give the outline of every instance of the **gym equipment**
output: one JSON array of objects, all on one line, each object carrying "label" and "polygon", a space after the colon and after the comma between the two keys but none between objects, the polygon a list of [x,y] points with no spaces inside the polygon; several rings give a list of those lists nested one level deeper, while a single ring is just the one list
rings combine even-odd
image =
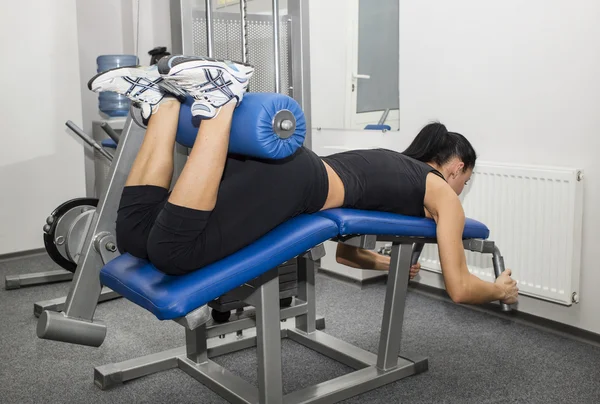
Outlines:
[{"label": "gym equipment", "polygon": [[44,244],[48,254],[54,262],[70,272],[74,272],[81,252],[81,244],[85,236],[86,226],[92,215],[98,203],[98,199],[92,198],[77,198],[66,202],[57,207],[47,219],[44,228]]},{"label": "gym equipment", "polygon": [[[280,159],[290,156],[303,144],[306,133],[306,124],[304,115],[298,103],[290,97],[282,94],[264,93],[247,93],[239,107],[234,111],[231,129],[229,153],[240,154],[259,158]],[[182,107],[180,111],[177,136],[177,142],[186,147],[192,147],[196,137],[201,120],[193,120],[190,109],[193,99],[189,97],[185,104],[186,108]]]},{"label": "gym equipment", "polygon": [[[104,389],[159,371],[178,367],[213,390],[228,401],[236,403],[288,403],[337,402],[392,382],[428,370],[428,359],[417,355],[399,355],[408,274],[415,255],[413,244],[435,243],[436,227],[434,220],[385,213],[344,209],[334,209],[310,215],[301,215],[281,225],[247,247],[220,261],[184,276],[169,276],[159,271],[146,261],[125,254],[108,263],[100,272],[101,281],[129,300],[153,313],[160,320],[174,320],[186,328],[186,343],[184,347],[123,362],[95,368],[95,384]],[[392,243],[392,252],[378,353],[375,355],[317,330],[315,300],[315,261],[325,255],[322,243],[330,239],[364,248],[373,248],[378,240]],[[286,337],[354,368],[355,372],[282,396],[281,341]],[[207,303],[227,292],[236,294],[242,300],[256,307],[254,322],[257,331],[216,342],[209,340],[211,336],[234,332],[228,324],[218,325],[209,322]],[[211,358],[256,345],[258,354],[258,389],[213,362]],[[279,274],[273,267],[297,256],[299,265],[298,297],[290,309],[279,309]],[[483,253],[497,253],[497,249],[492,241],[488,241],[489,231],[482,223],[467,218],[463,235],[465,248]],[[89,329],[86,336],[89,342],[97,342],[96,333]],[[294,321],[281,324],[280,320],[294,316]]]}]

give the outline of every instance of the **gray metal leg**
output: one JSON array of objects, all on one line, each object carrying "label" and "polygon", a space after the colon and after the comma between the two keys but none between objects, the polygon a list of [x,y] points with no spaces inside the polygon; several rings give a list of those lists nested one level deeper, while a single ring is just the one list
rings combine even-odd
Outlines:
[{"label": "gray metal leg", "polygon": [[[117,210],[122,190],[136,155],[142,143],[145,131],[135,123],[130,116],[127,120],[109,174],[109,183],[101,198],[85,241],[81,259],[75,272],[69,293],[64,306],[64,316],[59,313],[48,311],[41,315],[39,322],[46,322],[42,324],[38,323],[38,337],[67,342],[75,341],[69,330],[76,329],[81,333],[76,340],[82,344],[87,345],[84,330],[89,329],[93,336],[96,329],[92,322],[101,289],[99,273],[104,263],[103,258],[98,249],[103,249],[104,245],[98,246],[97,240],[111,240],[107,235],[114,235]],[[69,322],[80,323],[76,326],[56,328]],[[90,339],[90,345],[95,345],[99,341]]]},{"label": "gray metal leg", "polygon": [[380,341],[379,345],[377,367],[383,370],[387,370],[397,366],[399,352],[401,339],[404,311],[412,252],[412,244],[394,244],[392,248],[390,267],[387,283],[386,298],[384,308]]},{"label": "gray metal leg", "polygon": [[185,356],[185,347],[181,347],[155,354],[145,356],[118,363],[106,365],[95,368],[94,373],[94,383],[102,390],[118,385],[131,380],[169,369],[176,368],[178,365],[177,357],[181,356]]},{"label": "gray metal leg", "polygon": [[253,295],[245,301],[256,308],[256,322],[259,394],[260,403],[268,404],[275,403],[281,403],[283,395],[282,377],[281,342],[279,298],[279,288],[278,269],[267,272],[261,279],[262,284]]},{"label": "gray metal leg", "polygon": [[[45,311],[49,311],[58,312],[63,310],[66,299],[66,297],[65,296],[58,298],[44,301],[36,302],[34,305],[34,316],[39,317]],[[102,287],[101,293],[99,297],[98,302],[99,303],[119,298],[121,297],[120,295],[107,287]]]},{"label": "gray metal leg", "polygon": [[206,325],[204,324],[193,330],[186,329],[186,346],[187,358],[192,361],[199,364],[204,363],[208,360],[207,351],[207,342]]},{"label": "gray metal leg", "polygon": [[55,282],[59,282],[72,280],[74,274],[69,271],[60,269],[60,270],[18,275],[10,275],[5,277],[5,290],[18,289],[24,286],[29,286],[47,284]]},{"label": "gray metal leg", "polygon": [[314,332],[316,328],[316,307],[315,284],[315,274],[316,262],[304,257],[298,257],[298,299],[306,303],[307,311],[306,313],[296,317],[296,327],[303,332],[310,333]]}]

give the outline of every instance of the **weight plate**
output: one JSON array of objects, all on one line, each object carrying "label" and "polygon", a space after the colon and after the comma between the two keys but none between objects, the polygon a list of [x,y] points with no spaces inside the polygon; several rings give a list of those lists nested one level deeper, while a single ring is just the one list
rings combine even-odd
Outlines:
[{"label": "weight plate", "polygon": [[[56,237],[62,235],[56,233],[58,225],[62,222],[61,218],[74,209],[77,213],[74,217],[81,213],[81,209],[78,213],[76,209],[85,207],[96,208],[98,203],[98,198],[76,198],[63,203],[51,213],[53,220],[48,231],[43,233],[43,237],[45,248],[48,254],[53,261],[63,268],[71,272],[75,272],[77,265],[68,259],[66,252],[66,247],[64,244],[60,245],[56,245]],[[65,244],[69,226],[64,230]],[[64,221],[61,225],[61,229],[68,222]]]},{"label": "weight plate", "polygon": [[[80,256],[91,221],[96,209],[92,208],[81,213],[75,217],[72,221],[66,237],[65,248],[68,259],[77,264]],[[76,208],[70,211],[84,209],[85,207],[80,208]]]}]

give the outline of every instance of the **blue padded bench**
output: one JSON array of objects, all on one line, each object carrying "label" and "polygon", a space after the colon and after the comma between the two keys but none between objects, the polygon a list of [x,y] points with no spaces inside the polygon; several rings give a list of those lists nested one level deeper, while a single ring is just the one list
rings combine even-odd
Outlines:
[{"label": "blue padded bench", "polygon": [[[185,327],[187,344],[183,347],[95,369],[95,384],[103,389],[159,371],[178,367],[232,403],[290,403],[337,402],[392,382],[428,370],[428,360],[424,357],[404,354],[399,356],[407,283],[414,243],[435,242],[435,224],[431,219],[409,217],[387,213],[342,209],[334,209],[311,215],[301,215],[281,225],[252,244],[225,259],[183,276],[167,276],[147,262],[125,254],[109,262],[100,272],[101,283],[151,312],[160,320],[173,319]],[[324,255],[323,242],[332,239],[350,244],[363,237],[393,241],[392,255],[377,354],[365,351],[316,329],[315,284],[316,260]],[[282,386],[281,337],[290,339],[356,369],[352,373],[284,395]],[[254,346],[258,349],[258,389],[214,362],[209,358]],[[254,308],[254,315],[247,310],[231,322],[217,325],[209,320],[207,303],[227,292],[239,294],[240,299]],[[298,256],[298,295],[291,307],[279,309],[279,286],[277,265]],[[490,232],[484,224],[468,219],[464,229],[465,248],[496,254],[493,243],[485,241]],[[223,339],[209,339],[224,335]]]},{"label": "blue padded bench", "polygon": [[170,276],[161,272],[148,262],[125,254],[109,262],[100,273],[101,283],[156,315],[158,319],[165,320],[178,318],[231,290],[253,279],[286,261],[293,258],[338,235],[338,226],[332,221],[316,215],[301,215],[281,225],[254,243],[226,258],[187,275],[179,276]]},{"label": "blue padded bench", "polygon": [[[333,209],[312,215],[301,215],[281,225],[254,243],[226,258],[187,275],[181,276],[169,276],[159,271],[147,261],[125,254],[111,261],[102,269],[100,276],[102,284],[151,312],[160,320],[167,320],[182,317],[199,307],[290,259],[336,236],[359,235],[383,235],[422,238],[435,238],[436,224],[432,219],[411,217],[389,213],[344,209]],[[485,225],[472,219],[467,219],[463,238],[474,238],[487,239],[489,231]]]},{"label": "blue padded bench", "polygon": [[[316,213],[321,216],[333,220],[337,225],[339,229],[339,235],[343,236],[355,234],[362,235],[394,236],[411,237],[432,239],[436,237],[436,224],[432,219],[407,216],[384,212],[378,212],[350,209],[332,209]],[[486,225],[473,219],[467,218],[465,224],[463,235],[463,239],[487,239],[489,236],[489,230]]]}]

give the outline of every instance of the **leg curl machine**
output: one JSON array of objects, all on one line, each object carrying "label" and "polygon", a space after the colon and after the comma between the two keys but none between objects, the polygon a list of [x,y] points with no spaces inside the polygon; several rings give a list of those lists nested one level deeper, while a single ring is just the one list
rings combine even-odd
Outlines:
[{"label": "leg curl machine", "polygon": [[[43,311],[38,323],[37,334],[41,338],[93,346],[101,345],[106,335],[106,325],[92,318],[102,284],[155,315],[160,320],[174,320],[186,329],[184,347],[120,363],[97,367],[94,373],[95,384],[103,389],[163,370],[178,367],[229,401],[236,403],[297,403],[336,402],[426,370],[429,364],[425,357],[399,353],[409,270],[418,249],[413,250],[413,244],[436,243],[436,226],[432,220],[379,212],[337,209],[297,217],[279,226],[255,242],[230,256],[187,275],[167,276],[147,261],[113,251],[116,209],[128,172],[143,138],[144,130],[130,117],[116,153],[115,162],[110,173],[110,184],[93,215],[91,228],[84,245],[85,255],[75,274],[64,312]],[[315,283],[316,261],[325,254],[322,242],[335,240],[364,248],[374,249],[376,240],[392,243],[391,259],[378,352],[371,353],[333,337],[318,329],[315,301]],[[234,114],[231,131],[230,152],[265,158],[283,158],[290,155],[303,143],[306,130],[305,120],[300,106],[291,98],[280,94],[250,93]],[[357,370],[351,373],[283,396],[281,338],[288,338]],[[258,389],[211,360],[216,356],[255,346],[258,354]],[[463,235],[465,249],[493,254],[497,274],[504,269],[499,251],[492,241],[488,241],[489,231],[484,224],[468,218]],[[208,304],[227,292],[254,307],[229,323],[217,324],[210,319]],[[280,308],[278,265],[298,257],[298,296],[289,307]],[[187,103],[181,107],[177,141],[185,146],[192,145],[196,132]]]},{"label": "leg curl machine", "polygon": [[[144,136],[144,130],[131,115],[127,120],[109,175],[109,184],[94,211],[68,297],[62,312],[44,311],[38,321],[37,334],[40,338],[99,347],[106,336],[106,325],[93,317],[103,285],[155,315],[158,320],[173,320],[185,328],[185,346],[144,357],[95,368],[94,379],[97,386],[104,389],[163,370],[179,368],[232,403],[328,403],[340,401],[392,382],[427,370],[428,362],[426,357],[399,353],[409,270],[424,243],[436,243],[436,226],[432,220],[378,212],[339,209],[299,216],[281,225],[247,247],[221,260],[192,273],[177,277],[165,275],[146,261],[114,251],[116,210],[124,183]],[[326,254],[322,242],[334,240],[363,248],[374,249],[377,240],[392,243],[391,260],[377,354],[371,353],[326,334],[316,313],[315,296],[316,261]],[[301,108],[304,91],[295,94],[299,105],[289,97],[277,94],[249,94],[234,115],[229,151],[269,158],[283,158],[303,143],[307,128]],[[281,338],[288,338],[357,370],[351,373],[283,396]],[[213,357],[256,346],[258,359],[258,389],[216,363]],[[498,276],[504,269],[499,249],[488,239],[489,231],[484,224],[468,218],[463,233],[465,249],[493,255],[493,265]],[[218,324],[211,320],[208,304],[228,292],[255,308],[245,311],[228,323]],[[280,308],[278,266],[296,257],[298,261],[298,295],[289,307]],[[188,116],[181,115],[177,141],[184,146],[192,145],[196,131]],[[182,106],[182,114],[189,114],[189,108]],[[250,135],[247,128],[257,128]],[[242,122],[244,115],[252,121]]]}]

